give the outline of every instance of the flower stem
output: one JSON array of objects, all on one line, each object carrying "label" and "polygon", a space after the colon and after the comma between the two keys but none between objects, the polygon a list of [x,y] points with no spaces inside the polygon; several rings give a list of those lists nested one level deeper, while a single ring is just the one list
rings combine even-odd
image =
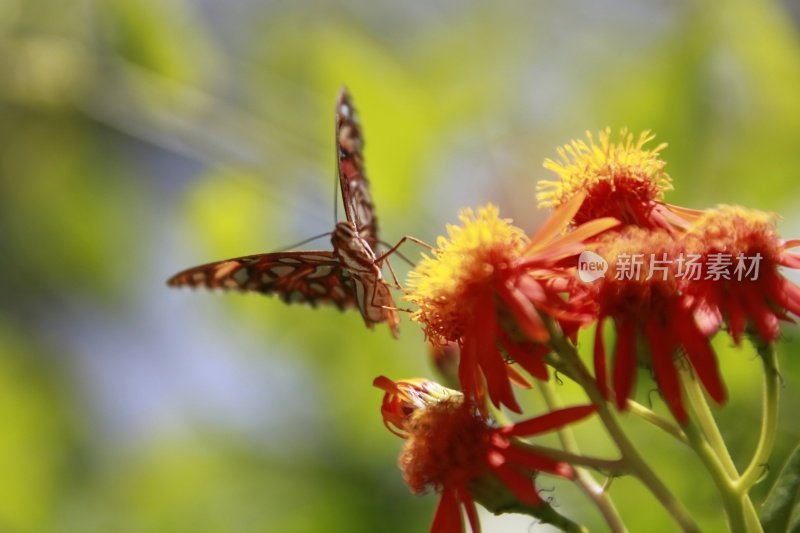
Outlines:
[{"label": "flower stem", "polygon": [[[596,506],[603,516],[611,531],[615,533],[621,533],[627,531],[624,524],[608,493],[604,490],[604,486],[599,484],[585,468],[575,467],[576,483]],[[557,432],[562,447],[569,457],[561,458],[573,465],[584,465],[614,473],[621,467],[621,461],[608,461],[578,456],[579,451],[578,444],[570,427],[562,426]],[[562,407],[555,392],[551,381],[540,382],[539,390],[550,411],[555,411]]]},{"label": "flower stem", "polygon": [[656,426],[668,433],[684,444],[688,444],[687,436],[684,433],[678,426],[635,401],[629,399],[626,404],[628,409],[631,413]]},{"label": "flower stem", "polygon": [[700,427],[691,418],[684,426],[684,430],[689,438],[689,443],[708,471],[719,490],[732,532],[746,532],[753,533],[762,531],[755,508],[747,493],[747,489],[742,490],[741,481],[734,463],[729,453],[697,379],[688,369],[682,369],[679,373],[682,386],[692,406]]},{"label": "flower stem", "polygon": [[551,346],[561,357],[563,363],[570,367],[570,374],[583,388],[591,400],[597,407],[601,420],[620,451],[623,460],[629,467],[632,473],[642,482],[685,532],[699,532],[699,528],[680,502],[674,496],[655,473],[643,459],[625,433],[615,415],[611,410],[593,378],[581,360],[574,346],[559,331],[551,331]]},{"label": "flower stem", "polygon": [[772,343],[757,343],[757,348],[764,365],[764,394],[761,430],[756,450],[749,464],[737,482],[737,488],[744,493],[757,483],[765,465],[772,451],[776,435],[778,414],[780,377],[778,369],[777,354]]},{"label": "flower stem", "polygon": [[695,422],[690,419],[684,424],[684,430],[689,440],[690,445],[706,468],[719,491],[728,520],[728,523],[731,533],[747,533],[749,529],[745,526],[743,501],[733,484],[721,462]]}]

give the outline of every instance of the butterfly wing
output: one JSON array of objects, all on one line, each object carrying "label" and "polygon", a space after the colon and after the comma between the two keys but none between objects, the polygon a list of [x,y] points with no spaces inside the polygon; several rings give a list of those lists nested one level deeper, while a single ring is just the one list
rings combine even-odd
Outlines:
[{"label": "butterfly wing", "polygon": [[368,180],[365,173],[363,155],[363,147],[364,143],[359,122],[349,94],[344,87],[340,92],[336,106],[336,139],[338,159],[338,171],[346,218],[354,224],[360,236],[375,250],[378,242],[377,220],[374,214],[374,205],[371,199]]},{"label": "butterfly wing", "polygon": [[339,309],[358,307],[353,280],[349,273],[344,272],[334,253],[327,251],[297,251],[259,254],[215,262],[190,268],[172,276],[167,283],[174,287],[186,286],[213,289],[247,291],[278,295],[286,303],[303,302],[315,306],[319,303],[336,305]]}]

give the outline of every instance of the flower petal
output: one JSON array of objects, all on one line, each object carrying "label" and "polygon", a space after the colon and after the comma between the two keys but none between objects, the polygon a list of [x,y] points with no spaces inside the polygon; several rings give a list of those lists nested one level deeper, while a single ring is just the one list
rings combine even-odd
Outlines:
[{"label": "flower petal", "polygon": [[464,529],[458,499],[453,489],[444,489],[441,494],[431,527],[431,533],[463,533]]},{"label": "flower petal", "polygon": [[650,349],[655,378],[666,403],[675,418],[680,422],[688,421],[688,416],[684,408],[676,369],[673,360],[673,354],[672,343],[665,344],[665,340],[669,339],[667,333],[652,319],[644,326]]},{"label": "flower petal", "polygon": [[596,381],[601,393],[606,400],[608,400],[609,394],[607,379],[607,365],[606,354],[603,335],[604,316],[597,320],[594,343],[594,364]]},{"label": "flower petal", "polygon": [[627,401],[631,394],[637,372],[636,345],[636,330],[632,321],[624,319],[621,323],[617,322],[616,326],[617,334],[617,341],[615,355],[613,375],[613,383],[617,406],[620,410],[624,410],[627,405]]},{"label": "flower petal", "polygon": [[526,252],[533,253],[547,245],[551,240],[562,232],[568,225],[580,208],[586,195],[585,193],[579,193],[553,212],[532,237],[528,246]]},{"label": "flower petal", "polygon": [[683,316],[678,316],[674,322],[680,341],[684,348],[687,356],[701,382],[712,398],[719,404],[724,404],[728,396],[721,378],[718,362],[708,340],[699,330],[688,314]]},{"label": "flower petal", "polygon": [[501,431],[503,435],[523,437],[521,436],[530,436],[550,431],[584,418],[594,412],[597,408],[593,405],[582,405],[557,410],[541,416],[504,427]]},{"label": "flower petal", "polygon": [[522,502],[537,508],[545,503],[539,495],[532,477],[524,475],[504,464],[492,467],[492,471],[517,497]]},{"label": "flower petal", "polygon": [[515,288],[503,284],[498,287],[497,292],[514,316],[523,332],[533,341],[543,343],[549,341],[549,334],[538,312],[533,304],[525,298],[523,294]]}]

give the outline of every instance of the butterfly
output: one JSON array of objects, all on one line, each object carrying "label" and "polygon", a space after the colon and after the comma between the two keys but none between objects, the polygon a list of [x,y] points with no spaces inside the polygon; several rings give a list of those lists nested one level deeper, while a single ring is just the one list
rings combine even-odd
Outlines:
[{"label": "butterfly", "polygon": [[331,235],[332,250],[292,251],[258,254],[214,262],[187,269],[172,276],[167,283],[173,287],[185,286],[257,292],[278,295],[285,303],[332,304],[341,309],[358,308],[367,326],[372,329],[376,323],[387,322],[393,336],[397,337],[399,318],[389,287],[382,276],[381,267],[385,255],[378,257],[375,252],[379,243],[377,222],[364,168],[363,147],[364,143],[359,122],[349,93],[344,87],[338,95],[335,114],[336,122],[335,132],[338,161],[338,174],[346,220],[338,222]]}]

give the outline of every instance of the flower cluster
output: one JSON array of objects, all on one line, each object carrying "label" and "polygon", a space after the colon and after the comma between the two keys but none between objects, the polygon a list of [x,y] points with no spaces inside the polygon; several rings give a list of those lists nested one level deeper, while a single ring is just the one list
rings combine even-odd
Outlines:
[{"label": "flower cluster", "polygon": [[[598,410],[606,422],[611,419],[606,403],[624,411],[631,405],[639,368],[648,369],[673,418],[680,426],[690,423],[683,380],[694,379],[717,404],[725,404],[728,395],[710,339],[721,330],[727,330],[738,345],[746,333],[760,343],[773,344],[780,335],[779,322],[800,314],[800,289],[781,275],[780,267],[800,268],[800,255],[790,251],[799,241],[783,241],[777,233],[775,216],[743,207],[722,206],[700,211],[664,203],[664,193],[673,187],[660,154],[666,144],[648,147],[654,136],[647,131],[636,137],[623,129],[616,143],[608,129],[585,141],[575,141],[559,149],[560,161],[546,160],[545,164],[558,178],[539,183],[538,205],[554,211],[531,236],[502,217],[494,205],[461,211],[458,220],[409,274],[405,299],[417,307],[410,318],[420,324],[431,346],[436,365],[459,390],[455,391],[424,379],[394,381],[381,377],[374,383],[385,392],[382,411],[386,427],[406,440],[400,463],[406,482],[415,494],[432,488],[441,497],[431,531],[460,532],[464,527],[462,509],[473,532],[479,529],[475,507],[484,485],[500,486],[518,503],[535,509],[545,506],[533,482],[539,471],[575,479],[575,468],[531,446],[524,440],[541,432],[559,429]],[[559,410],[503,427],[495,423],[492,409],[523,413],[513,386],[527,388],[548,380],[553,367],[582,386],[595,405]],[[579,329],[594,325],[593,375],[585,368],[574,347]],[[586,280],[577,274],[584,252],[606,260],[607,273]],[[691,262],[712,270],[712,275],[686,275]],[[614,346],[609,353],[606,336],[613,330]],[[653,260],[633,262],[638,256]]]}]

